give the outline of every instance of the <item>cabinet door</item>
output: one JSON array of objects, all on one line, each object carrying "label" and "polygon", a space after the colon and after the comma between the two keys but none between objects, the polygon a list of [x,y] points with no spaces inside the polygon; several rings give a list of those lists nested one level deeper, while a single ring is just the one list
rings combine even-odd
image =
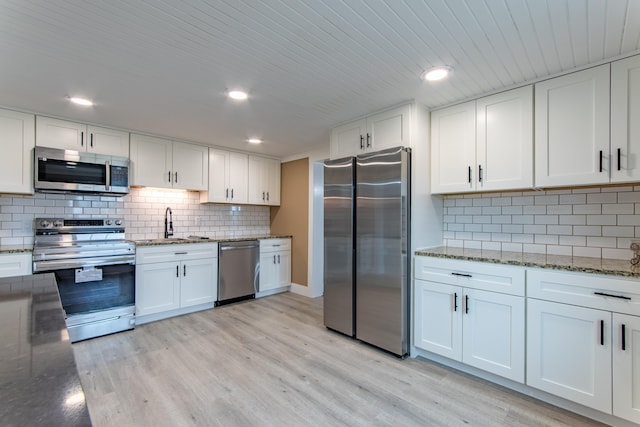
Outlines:
[{"label": "cabinet door", "polygon": [[172,167],[172,141],[143,135],[133,134],[131,136],[130,159],[131,163],[131,186],[146,186],[164,188],[171,188],[173,180],[171,175]]},{"label": "cabinet door", "polygon": [[277,256],[276,252],[260,253],[260,265],[259,292],[275,289],[278,287],[277,278],[278,273],[276,269],[277,263]]},{"label": "cabinet door", "polygon": [[27,275],[32,274],[32,257],[31,253],[22,253],[18,254],[0,254],[0,277],[9,277]]},{"label": "cabinet door", "polygon": [[335,159],[352,156],[362,153],[365,149],[366,141],[367,124],[365,119],[361,119],[338,126],[332,129],[330,141],[330,155],[331,159]]},{"label": "cabinet door", "polygon": [[35,116],[29,114],[0,109],[0,139],[3,145],[3,154],[0,158],[0,193],[33,194],[33,156],[32,151],[35,145]]},{"label": "cabinet door", "polygon": [[415,280],[415,333],[414,342],[416,347],[456,360],[462,361],[462,288],[443,284],[419,280]]},{"label": "cabinet door", "polygon": [[634,182],[640,180],[640,122],[638,118],[640,114],[640,55],[614,62],[611,66],[611,182]]},{"label": "cabinet door", "polygon": [[476,172],[476,105],[474,101],[431,112],[431,193],[447,193],[466,192],[475,190]]},{"label": "cabinet door", "polygon": [[184,307],[207,303],[211,303],[215,301],[217,294],[217,289],[216,285],[217,279],[217,258],[207,258],[205,259],[183,261],[180,266],[181,283],[180,286],[180,306]]},{"label": "cabinet door", "polygon": [[191,190],[207,190],[208,186],[208,148],[203,146],[179,142],[173,142],[172,160],[173,188]]},{"label": "cabinet door", "polygon": [[85,124],[76,123],[42,116],[37,116],[36,121],[36,145],[54,148],[65,149],[80,151],[86,151],[87,139],[87,128]]},{"label": "cabinet door", "polygon": [[280,205],[280,161],[278,160],[264,158],[264,178],[266,182],[267,196],[267,204],[271,206],[276,206]]},{"label": "cabinet door", "polygon": [[527,86],[477,100],[477,144],[476,148],[477,164],[477,181],[476,185],[478,190],[500,190],[528,188],[533,187],[533,86]]},{"label": "cabinet door", "polygon": [[610,66],[608,64],[544,81],[535,85],[535,186],[547,187],[609,183],[609,128],[610,84]]},{"label": "cabinet door", "polygon": [[248,173],[248,200],[250,204],[261,205],[267,204],[267,184],[265,178],[265,168],[263,158],[255,156],[249,156]]},{"label": "cabinet door", "polygon": [[525,319],[524,298],[510,295],[464,288],[463,339],[463,353],[462,362],[524,384],[525,362]]},{"label": "cabinet door", "polygon": [[229,157],[231,153],[221,150],[209,149],[209,162],[208,185],[208,191],[200,193],[200,203],[225,203],[229,201]]},{"label": "cabinet door", "polygon": [[613,313],[613,415],[626,419],[635,423],[640,423],[640,317]]},{"label": "cabinet door", "polygon": [[291,251],[281,251],[276,254],[277,263],[276,266],[277,270],[276,287],[280,288],[291,285]]},{"label": "cabinet door", "polygon": [[589,407],[608,413],[612,410],[612,382],[611,364],[612,360],[611,337],[611,313],[598,310],[528,298],[527,304],[527,385],[534,387]]},{"label": "cabinet door", "polygon": [[106,128],[94,126],[87,126],[88,137],[87,146],[87,151],[102,154],[125,157],[129,158],[129,133],[122,131]]},{"label": "cabinet door", "polygon": [[136,264],[136,314],[140,316],[162,312],[179,308],[180,306],[180,280],[179,263],[155,263],[151,264]]},{"label": "cabinet door", "polygon": [[248,174],[249,162],[248,155],[239,153],[231,152],[229,155],[228,169],[229,195],[227,200],[232,203],[244,204],[248,202]]},{"label": "cabinet door", "polygon": [[404,106],[367,117],[366,122],[365,151],[378,151],[399,146],[410,147],[410,123],[411,109],[410,105]]}]

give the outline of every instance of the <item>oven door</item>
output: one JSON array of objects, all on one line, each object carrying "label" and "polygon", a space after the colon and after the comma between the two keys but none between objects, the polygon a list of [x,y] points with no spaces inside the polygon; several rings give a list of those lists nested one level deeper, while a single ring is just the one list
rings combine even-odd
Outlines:
[{"label": "oven door", "polygon": [[52,271],[55,275],[58,286],[61,301],[67,317],[130,306],[135,307],[135,266],[131,264],[112,265],[72,268]]}]

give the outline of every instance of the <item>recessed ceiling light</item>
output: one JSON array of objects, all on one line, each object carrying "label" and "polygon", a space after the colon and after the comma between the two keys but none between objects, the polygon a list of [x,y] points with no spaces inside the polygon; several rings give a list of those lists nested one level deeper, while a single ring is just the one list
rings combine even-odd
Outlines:
[{"label": "recessed ceiling light", "polygon": [[255,138],[251,138],[246,141],[252,144],[259,144],[263,142],[262,139]]},{"label": "recessed ceiling light", "polygon": [[246,92],[238,90],[233,90],[228,92],[228,96],[233,99],[236,100],[245,100],[248,98],[248,94]]},{"label": "recessed ceiling light", "polygon": [[94,104],[93,102],[87,99],[79,97],[70,97],[69,100],[71,102],[78,105],[87,106],[93,106]]},{"label": "recessed ceiling light", "polygon": [[438,66],[440,67],[435,67],[428,70],[422,73],[421,78],[422,80],[431,81],[435,81],[443,79],[447,77],[452,70],[452,67],[446,66]]}]

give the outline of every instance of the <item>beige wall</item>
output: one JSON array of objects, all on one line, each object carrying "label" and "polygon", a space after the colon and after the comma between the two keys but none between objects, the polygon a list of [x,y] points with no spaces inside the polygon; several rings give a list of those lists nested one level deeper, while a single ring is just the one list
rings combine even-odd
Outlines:
[{"label": "beige wall", "polygon": [[305,158],[281,164],[281,206],[271,208],[271,234],[283,234],[292,235],[292,282],[301,285],[307,286],[308,256],[308,222],[309,214],[308,209],[309,201],[309,158]]}]

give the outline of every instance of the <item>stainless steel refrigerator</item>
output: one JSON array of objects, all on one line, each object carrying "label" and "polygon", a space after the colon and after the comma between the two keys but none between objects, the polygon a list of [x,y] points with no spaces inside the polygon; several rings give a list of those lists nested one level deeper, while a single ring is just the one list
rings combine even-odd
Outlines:
[{"label": "stainless steel refrigerator", "polygon": [[357,157],[326,161],[324,168],[324,322],[326,327],[353,337],[400,356],[407,356],[409,343],[409,285],[410,259],[408,255],[410,246],[410,149],[396,148],[373,153],[364,154]]}]

